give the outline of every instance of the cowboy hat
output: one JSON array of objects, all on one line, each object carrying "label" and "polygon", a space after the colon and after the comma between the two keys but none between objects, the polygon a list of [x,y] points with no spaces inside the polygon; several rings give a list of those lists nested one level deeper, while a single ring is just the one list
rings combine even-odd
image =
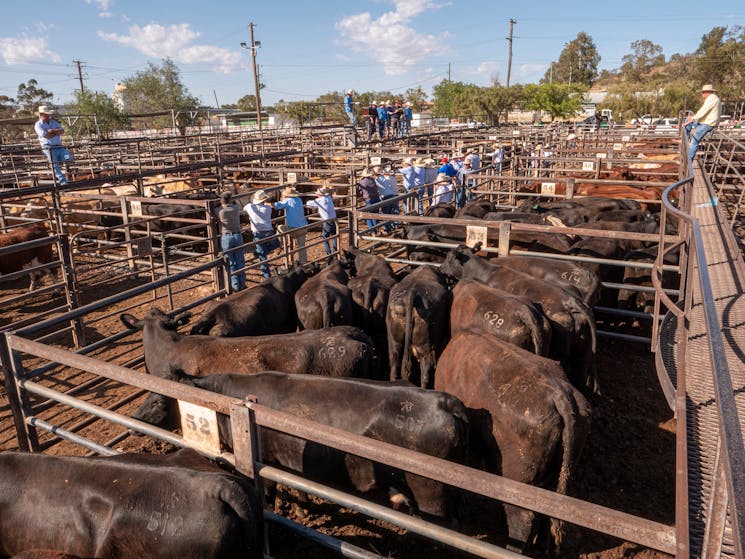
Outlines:
[{"label": "cowboy hat", "polygon": [[331,189],[327,186],[322,186],[317,190],[317,194],[320,196],[330,195],[332,193]]},{"label": "cowboy hat", "polygon": [[53,108],[49,106],[45,105],[42,105],[38,107],[38,114],[46,114],[50,115],[53,114]]},{"label": "cowboy hat", "polygon": [[437,178],[437,182],[448,182],[451,180],[446,173],[438,173]]},{"label": "cowboy hat", "polygon": [[382,167],[377,165],[372,167],[372,173],[375,174],[380,174],[382,171]]},{"label": "cowboy hat", "polygon": [[571,133],[567,135],[567,140],[573,140],[577,138],[576,134],[572,133]]},{"label": "cowboy hat", "polygon": [[412,164],[413,160],[412,158],[408,157],[403,159],[403,164]]},{"label": "cowboy hat", "polygon": [[292,186],[287,186],[282,190],[281,195],[283,198],[288,197],[294,197],[301,196],[300,192],[299,192]]},{"label": "cowboy hat", "polygon": [[434,165],[435,163],[434,159],[430,158],[427,158],[421,161],[425,165]]},{"label": "cowboy hat", "polygon": [[373,175],[369,168],[365,168],[361,171],[360,176],[363,178],[368,177],[372,177]]},{"label": "cowboy hat", "polygon": [[701,90],[702,94],[704,92],[715,92],[717,91],[712,84],[706,84],[702,86]]},{"label": "cowboy hat", "polygon": [[258,190],[253,194],[252,201],[253,204],[259,204],[269,199],[269,197],[265,191],[263,190]]},{"label": "cowboy hat", "polygon": [[424,161],[421,158],[417,158],[413,160],[412,164],[415,166],[416,166],[420,167],[424,165]]}]

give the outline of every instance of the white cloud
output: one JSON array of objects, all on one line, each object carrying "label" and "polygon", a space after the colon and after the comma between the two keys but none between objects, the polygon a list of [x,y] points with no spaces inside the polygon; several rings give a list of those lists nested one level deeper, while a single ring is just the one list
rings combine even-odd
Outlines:
[{"label": "white cloud", "polygon": [[407,73],[420,61],[432,56],[444,54],[448,50],[445,43],[449,35],[445,32],[435,35],[418,33],[410,24],[411,19],[429,9],[437,8],[437,5],[429,0],[393,0],[394,10],[386,12],[374,20],[369,11],[348,16],[337,22],[335,26],[341,37],[339,43],[356,53],[364,53],[383,65],[384,72],[388,75],[401,75]]},{"label": "white cloud", "polygon": [[8,65],[22,64],[32,62],[61,62],[61,57],[56,53],[48,49],[45,38],[34,37],[23,35],[16,37],[0,37],[0,55]]},{"label": "white cloud", "polygon": [[156,23],[151,23],[144,26],[134,25],[129,27],[127,35],[97,31],[98,36],[107,41],[114,42],[133,48],[148,56],[160,58],[170,58],[175,61],[186,64],[214,63],[217,71],[224,73],[229,73],[239,67],[241,60],[241,53],[214,46],[191,44],[199,37],[199,33],[191,29],[190,24],[174,24],[166,27]]},{"label": "white cloud", "polygon": [[98,6],[100,12],[109,12],[113,0],[84,0],[85,4],[94,5]]}]

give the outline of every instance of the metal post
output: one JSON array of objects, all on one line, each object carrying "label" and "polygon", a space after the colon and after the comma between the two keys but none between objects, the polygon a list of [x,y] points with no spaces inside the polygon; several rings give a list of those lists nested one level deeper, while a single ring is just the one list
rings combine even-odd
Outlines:
[{"label": "metal post", "polygon": [[255,25],[252,21],[249,26],[250,32],[251,49],[255,87],[255,92],[256,110],[258,127],[262,152],[262,156],[264,151],[263,136],[263,130],[261,118],[260,86],[258,71],[256,60],[256,50],[257,46],[254,37],[254,29]]}]

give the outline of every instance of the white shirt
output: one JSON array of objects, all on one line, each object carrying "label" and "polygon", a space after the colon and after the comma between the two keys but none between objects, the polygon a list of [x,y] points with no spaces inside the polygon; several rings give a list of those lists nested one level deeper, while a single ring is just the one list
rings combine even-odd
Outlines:
[{"label": "white shirt", "polygon": [[249,216],[251,227],[253,233],[272,231],[273,233],[273,227],[271,221],[272,206],[265,204],[254,204],[250,203],[245,205],[243,209]]},{"label": "white shirt", "polygon": [[721,102],[718,96],[714,93],[710,93],[706,98],[700,109],[693,115],[692,119],[701,124],[706,124],[713,127],[717,125],[719,121],[721,113]]},{"label": "white shirt", "polygon": [[319,209],[318,210],[319,216],[324,220],[337,218],[333,202],[333,199],[331,195],[323,195],[307,202],[305,206]]},{"label": "white shirt", "polygon": [[453,198],[453,188],[452,184],[449,180],[448,182],[442,182],[436,187],[435,194],[433,198],[433,205],[444,203],[450,203]]}]

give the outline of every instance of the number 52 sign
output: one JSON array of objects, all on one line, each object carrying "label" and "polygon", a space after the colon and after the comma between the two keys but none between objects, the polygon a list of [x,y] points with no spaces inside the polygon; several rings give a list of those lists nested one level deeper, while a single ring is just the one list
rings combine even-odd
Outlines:
[{"label": "number 52 sign", "polygon": [[179,400],[178,402],[181,419],[181,426],[184,439],[198,448],[218,455],[220,451],[219,433],[217,423],[217,415],[214,410]]}]

